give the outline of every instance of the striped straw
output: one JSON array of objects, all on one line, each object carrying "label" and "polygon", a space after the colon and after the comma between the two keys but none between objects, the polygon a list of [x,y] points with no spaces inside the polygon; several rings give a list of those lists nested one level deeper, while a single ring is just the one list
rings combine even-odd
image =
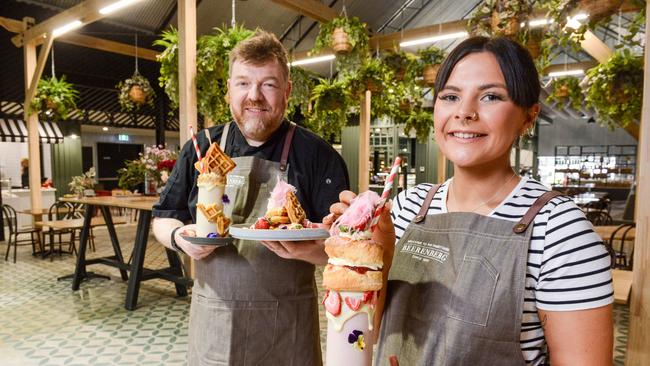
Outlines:
[{"label": "striped straw", "polygon": [[396,157],[389,174],[385,182],[384,190],[383,190],[380,203],[375,212],[373,218],[371,225],[371,228],[375,229],[374,228],[377,224],[379,220],[379,217],[383,211],[383,210],[391,192],[394,180],[401,162],[401,157]]},{"label": "striped straw", "polygon": [[194,134],[192,126],[189,127],[189,128],[191,136],[195,150],[198,160],[200,163],[200,168],[202,173],[204,173],[204,167],[201,154],[200,149],[197,142],[195,134]]}]

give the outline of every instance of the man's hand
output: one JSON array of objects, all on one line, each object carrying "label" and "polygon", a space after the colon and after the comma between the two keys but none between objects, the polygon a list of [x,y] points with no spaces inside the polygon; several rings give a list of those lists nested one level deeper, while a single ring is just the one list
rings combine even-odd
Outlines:
[{"label": "man's hand", "polygon": [[[261,241],[260,243],[262,244],[282,258],[289,259],[295,259],[305,261],[317,265],[326,265],[328,257],[324,251],[324,240],[312,240],[310,241]],[[322,228],[327,230],[329,226],[317,223],[310,223],[310,228]]]},{"label": "man's hand", "polygon": [[182,227],[177,230],[174,235],[177,246],[183,250],[187,255],[196,260],[204,258],[213,252],[217,248],[214,246],[209,246],[199,245],[193,244],[182,238],[180,234],[185,234],[188,230],[196,232],[196,224],[190,224]]}]

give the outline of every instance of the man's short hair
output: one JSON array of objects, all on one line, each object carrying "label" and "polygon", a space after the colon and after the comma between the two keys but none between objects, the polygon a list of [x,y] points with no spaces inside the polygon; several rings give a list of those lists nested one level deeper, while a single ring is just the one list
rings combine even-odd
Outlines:
[{"label": "man's short hair", "polygon": [[[282,68],[286,80],[289,80],[289,72],[287,52],[281,43],[274,34],[261,30],[257,30],[252,36],[240,42],[230,51],[229,58],[229,65],[233,65],[237,61],[248,63],[255,65],[261,65],[269,61],[277,61]],[[232,69],[230,67],[229,76]]]}]

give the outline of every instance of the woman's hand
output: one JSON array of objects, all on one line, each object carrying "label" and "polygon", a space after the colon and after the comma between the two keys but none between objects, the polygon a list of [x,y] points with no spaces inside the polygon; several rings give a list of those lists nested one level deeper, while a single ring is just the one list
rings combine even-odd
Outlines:
[{"label": "woman's hand", "polygon": [[322,221],[323,224],[329,227],[345,212],[350,205],[351,201],[356,197],[355,193],[351,191],[342,191],[339,195],[339,202],[335,203],[330,206],[330,214],[324,217]]}]

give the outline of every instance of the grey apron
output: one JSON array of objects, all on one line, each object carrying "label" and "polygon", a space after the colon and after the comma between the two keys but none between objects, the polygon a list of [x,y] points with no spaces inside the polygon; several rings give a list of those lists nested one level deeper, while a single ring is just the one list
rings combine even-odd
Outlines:
[{"label": "grey apron", "polygon": [[531,223],[539,210],[558,192],[547,192],[536,201],[518,224],[473,213],[455,213],[426,215],[438,186],[434,186],[429,192],[420,211],[397,244],[388,282],[386,309],[383,316],[376,365],[388,365],[389,355],[396,355],[401,365],[525,365],[520,345],[520,332],[523,309],[527,255],[532,229]]},{"label": "grey apron", "polygon": [[[317,299],[313,265],[304,261],[282,259],[258,242],[241,240],[236,240],[234,244],[219,248],[206,258],[195,262],[196,266],[190,314],[189,337],[189,365],[301,365],[321,365],[321,359],[318,322]],[[285,138],[281,162],[277,163],[254,157],[239,157],[233,159],[238,166],[228,175],[226,192],[231,202],[224,209],[235,224],[255,221],[265,214],[267,201],[278,179],[286,179],[287,159],[295,127],[293,122]],[[221,146],[224,151],[229,124],[222,133]]]}]

